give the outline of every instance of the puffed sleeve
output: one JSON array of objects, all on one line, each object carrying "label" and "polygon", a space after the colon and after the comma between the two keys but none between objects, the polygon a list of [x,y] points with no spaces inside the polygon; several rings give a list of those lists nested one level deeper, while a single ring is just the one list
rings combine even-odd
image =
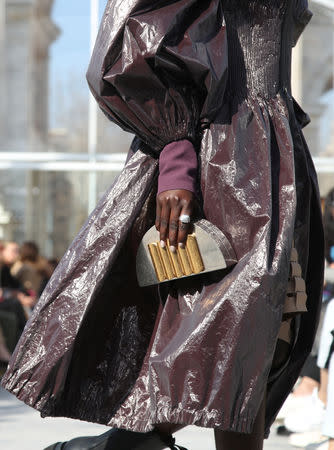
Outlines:
[{"label": "puffed sleeve", "polygon": [[201,126],[211,121],[222,102],[227,79],[227,45],[225,25],[220,0],[182,0],[178,1],[164,0],[157,1],[137,0],[109,0],[104,14],[94,50],[87,74],[87,79],[91,90],[105,114],[124,129],[137,135],[147,145],[147,151],[157,157],[165,146],[171,142],[186,139],[195,143]]}]

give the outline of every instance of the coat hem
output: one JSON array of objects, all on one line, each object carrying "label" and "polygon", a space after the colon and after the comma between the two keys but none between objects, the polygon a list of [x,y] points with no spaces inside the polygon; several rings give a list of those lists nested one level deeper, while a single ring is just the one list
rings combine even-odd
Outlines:
[{"label": "coat hem", "polygon": [[159,410],[155,416],[141,418],[135,415],[128,417],[121,416],[117,417],[117,415],[108,422],[108,426],[126,429],[132,431],[145,433],[153,430],[157,424],[167,423],[184,425],[185,426],[193,425],[205,428],[218,429],[224,431],[229,431],[248,434],[252,432],[254,424],[254,419],[251,414],[247,414],[245,418],[241,418],[238,415],[238,423],[227,423],[227,421],[222,420],[221,413],[214,410],[189,410],[178,408],[175,409],[169,408],[159,412]]}]

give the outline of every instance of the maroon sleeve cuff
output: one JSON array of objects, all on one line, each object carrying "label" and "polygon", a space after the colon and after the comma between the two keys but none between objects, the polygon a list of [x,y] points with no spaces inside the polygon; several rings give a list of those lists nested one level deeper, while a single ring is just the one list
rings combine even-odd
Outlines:
[{"label": "maroon sleeve cuff", "polygon": [[197,155],[193,145],[189,140],[181,140],[167,144],[160,154],[159,163],[158,194],[166,190],[179,189],[186,189],[196,194],[197,171],[198,167]]}]

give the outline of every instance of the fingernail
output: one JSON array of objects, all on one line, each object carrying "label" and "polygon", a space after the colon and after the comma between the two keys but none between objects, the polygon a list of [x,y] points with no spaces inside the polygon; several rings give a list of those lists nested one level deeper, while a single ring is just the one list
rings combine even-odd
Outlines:
[{"label": "fingernail", "polygon": [[179,245],[180,248],[184,249],[185,247],[184,243],[180,242]]},{"label": "fingernail", "polygon": [[170,248],[171,252],[176,253],[176,247],[172,245],[171,247],[170,245]]},{"label": "fingernail", "polygon": [[165,248],[165,243],[162,239],[160,242],[160,246],[163,248]]}]

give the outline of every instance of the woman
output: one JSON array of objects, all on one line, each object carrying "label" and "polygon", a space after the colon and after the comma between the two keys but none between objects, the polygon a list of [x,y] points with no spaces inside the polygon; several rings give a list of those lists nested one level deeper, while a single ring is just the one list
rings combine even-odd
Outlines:
[{"label": "woman", "polygon": [[[41,298],[2,384],[45,416],[68,416],[115,426],[107,436],[81,439],[80,448],[164,448],[161,440],[167,431],[167,446],[174,448],[169,434],[182,426],[192,424],[215,429],[217,449],[260,449],[279,408],[293,386],[312,345],[318,317],[323,279],[323,233],[316,173],[301,131],[308,119],[291,97],[290,88],[291,49],[310,17],[306,2],[298,0],[176,0],[109,0],[88,73],[89,85],[104,113],[123,128],[136,134],[125,168],[90,217],[60,263]],[[181,214],[195,219],[200,214],[225,234],[236,254],[238,262],[232,269],[152,288],[138,287],[134,264],[137,246],[147,230],[156,223],[162,242],[168,235],[174,245],[181,244],[190,228],[178,219]],[[165,184],[165,171],[175,174],[178,155],[189,160],[186,185]],[[308,312],[302,314],[305,298],[305,282]],[[71,440],[61,448],[78,448]],[[196,212],[195,190],[200,209]],[[192,184],[194,170],[197,183]]]}]

